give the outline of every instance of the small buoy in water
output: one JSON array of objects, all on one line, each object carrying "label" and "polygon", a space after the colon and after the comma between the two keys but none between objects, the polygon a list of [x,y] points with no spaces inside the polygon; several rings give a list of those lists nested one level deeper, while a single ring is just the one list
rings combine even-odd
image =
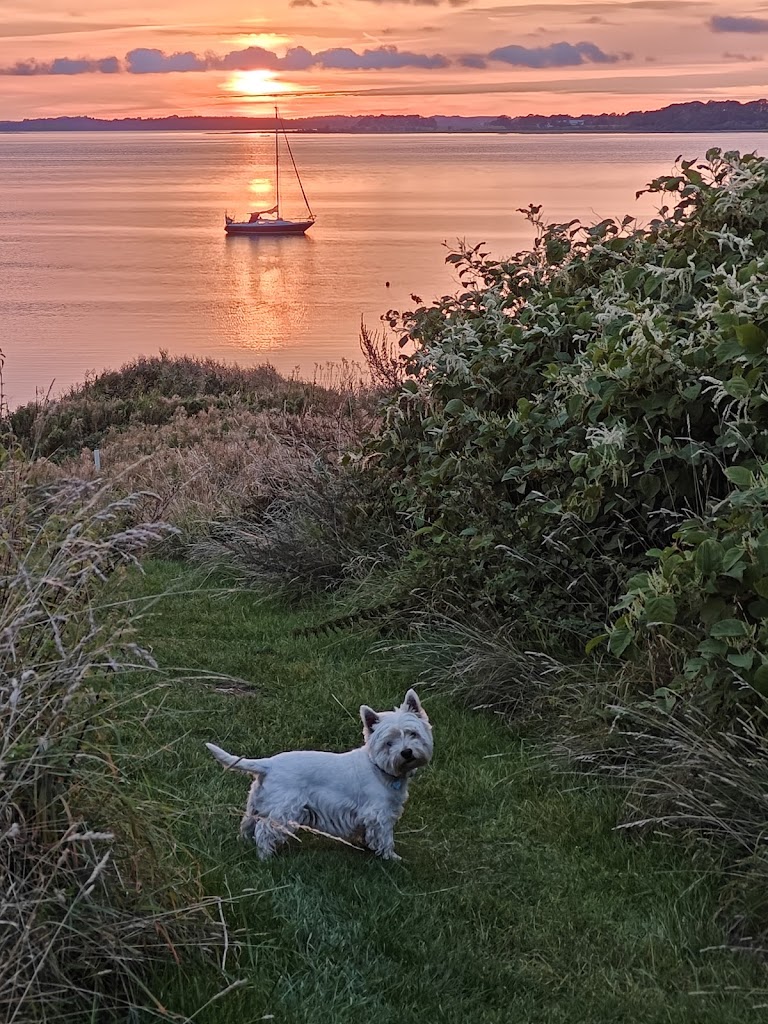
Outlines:
[{"label": "small buoy in water", "polygon": [[388,281],[385,282],[385,287],[389,288],[390,286],[390,282]]}]

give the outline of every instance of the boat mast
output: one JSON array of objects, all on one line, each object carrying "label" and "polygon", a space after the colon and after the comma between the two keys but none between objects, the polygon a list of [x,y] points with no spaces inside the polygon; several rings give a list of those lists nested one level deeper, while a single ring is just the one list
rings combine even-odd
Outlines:
[{"label": "boat mast", "polygon": [[278,143],[279,137],[278,133],[279,119],[277,105],[275,108],[275,158],[276,180],[276,208],[277,218],[280,219],[280,212],[279,207],[280,203],[279,178],[279,148]]}]

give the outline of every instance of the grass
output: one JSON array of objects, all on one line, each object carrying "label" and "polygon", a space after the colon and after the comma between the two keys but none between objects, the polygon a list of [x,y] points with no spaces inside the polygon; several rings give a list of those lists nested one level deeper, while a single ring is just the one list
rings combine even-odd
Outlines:
[{"label": "grass", "polygon": [[[234,688],[215,681],[174,683],[146,714],[142,730],[126,724],[121,740],[134,762],[131,785],[166,800],[177,840],[199,859],[207,892],[238,896],[229,913],[245,944],[230,955],[228,970],[249,984],[204,1009],[194,1020],[214,1024],[274,1019],[282,1024],[402,1024],[486,1022],[705,1024],[761,1020],[767,1000],[764,969],[758,961],[725,949],[715,920],[715,878],[706,862],[695,866],[671,844],[653,837],[642,843],[612,829],[620,814],[619,793],[595,779],[559,777],[550,770],[535,743],[516,736],[493,717],[466,713],[440,693],[421,692],[435,729],[436,760],[416,781],[396,838],[402,864],[382,863],[363,853],[314,838],[264,864],[237,835],[248,779],[222,771],[202,747],[210,739],[234,752],[255,755],[296,747],[347,748],[360,740],[357,706],[391,707],[413,679],[381,668],[362,637],[293,636],[292,630],[327,615],[327,606],[291,612],[250,595],[225,595],[199,585],[190,569],[157,561],[131,583],[132,598],[174,589],[180,593],[160,599],[145,621],[143,637],[163,664],[229,674],[245,680]],[[191,1013],[221,989],[221,978],[209,973],[167,974],[161,985],[163,1003],[174,1011]]]}]

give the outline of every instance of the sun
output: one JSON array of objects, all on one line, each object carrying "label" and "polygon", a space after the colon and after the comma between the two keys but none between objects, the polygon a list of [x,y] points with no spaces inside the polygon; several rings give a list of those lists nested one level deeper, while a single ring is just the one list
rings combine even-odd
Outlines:
[{"label": "sun", "polygon": [[265,69],[251,69],[253,70],[234,71],[223,86],[229,91],[237,94],[242,98],[255,98],[266,97],[293,92],[293,87],[288,83],[277,78],[275,72]]}]

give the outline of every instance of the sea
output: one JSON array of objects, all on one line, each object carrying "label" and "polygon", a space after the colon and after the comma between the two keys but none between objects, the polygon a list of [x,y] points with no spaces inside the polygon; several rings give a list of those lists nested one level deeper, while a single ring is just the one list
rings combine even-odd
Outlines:
[{"label": "sea", "polygon": [[[609,135],[560,134],[296,135],[290,141],[317,222],[305,237],[226,238],[224,211],[240,216],[274,204],[274,139],[265,133],[53,133],[0,135],[0,349],[4,355],[3,391],[10,408],[41,395],[56,395],[100,370],[118,367],[139,355],[188,354],[251,365],[268,361],[284,373],[323,378],[330,366],[360,361],[360,323],[379,330],[383,314],[457,291],[461,285],[445,256],[463,240],[502,259],[532,244],[532,229],[519,209],[539,204],[546,219],[592,221],[629,214],[648,220],[658,204],[650,196],[635,196],[650,179],[672,171],[676,157],[701,158],[710,147],[768,153],[766,134]],[[283,215],[302,214],[305,207],[283,150],[281,186]]]}]

